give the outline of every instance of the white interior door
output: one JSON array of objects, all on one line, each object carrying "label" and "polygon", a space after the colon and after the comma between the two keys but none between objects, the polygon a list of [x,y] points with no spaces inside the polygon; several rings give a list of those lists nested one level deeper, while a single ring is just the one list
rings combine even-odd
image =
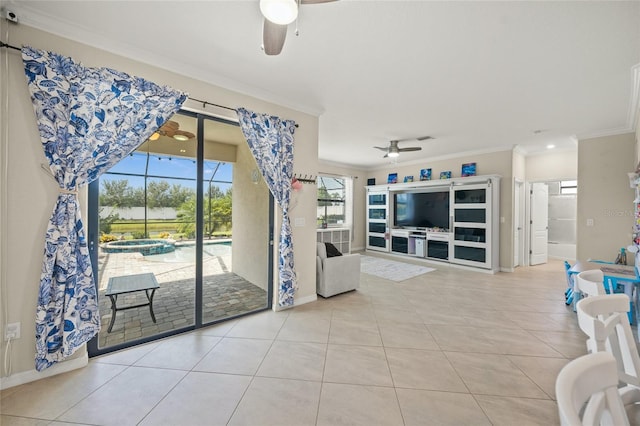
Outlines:
[{"label": "white interior door", "polygon": [[521,218],[521,198],[522,182],[515,182],[514,191],[514,236],[513,251],[514,255],[513,264],[514,267],[520,266],[521,262],[520,254],[521,250],[522,238],[521,234],[523,229],[523,224]]},{"label": "white interior door", "polygon": [[531,236],[530,259],[530,265],[542,264],[547,262],[548,254],[548,186],[544,183],[533,183],[531,188]]}]

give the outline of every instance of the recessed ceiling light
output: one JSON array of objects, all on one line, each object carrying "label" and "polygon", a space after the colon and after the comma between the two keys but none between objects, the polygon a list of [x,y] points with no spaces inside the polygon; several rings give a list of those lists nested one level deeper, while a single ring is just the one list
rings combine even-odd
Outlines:
[{"label": "recessed ceiling light", "polygon": [[180,149],[181,154],[182,153],[186,153],[186,150],[184,149]]},{"label": "recessed ceiling light", "polygon": [[555,145],[553,144],[549,144],[545,147],[547,147],[547,149],[551,149],[555,148]]}]

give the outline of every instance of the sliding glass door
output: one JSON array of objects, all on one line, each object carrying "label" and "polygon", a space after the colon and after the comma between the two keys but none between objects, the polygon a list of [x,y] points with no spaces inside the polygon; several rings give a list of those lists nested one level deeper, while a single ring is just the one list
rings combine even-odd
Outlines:
[{"label": "sliding glass door", "polygon": [[271,304],[270,243],[273,203],[266,185],[254,175],[255,163],[237,125],[201,115],[181,112],[172,117],[156,134],[90,186],[89,197],[89,237],[103,328],[89,346],[90,355],[96,355],[268,308]]}]

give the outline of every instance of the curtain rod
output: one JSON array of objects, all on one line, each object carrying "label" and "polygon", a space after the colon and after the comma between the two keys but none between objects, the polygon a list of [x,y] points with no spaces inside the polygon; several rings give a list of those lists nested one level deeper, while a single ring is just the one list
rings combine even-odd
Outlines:
[{"label": "curtain rod", "polygon": [[[234,108],[221,105],[202,100],[197,99],[192,97],[187,98],[195,102],[202,103],[203,107],[206,107],[206,105],[209,105],[225,109],[236,112],[237,114],[237,109]],[[297,124],[295,124],[295,127],[297,128],[300,126]]]},{"label": "curtain rod", "polygon": [[342,178],[346,177],[354,179],[358,179],[358,176],[348,175],[343,175],[335,173],[331,173],[319,171],[318,173],[319,175],[323,175],[331,177],[337,177]]},{"label": "curtain rod", "polygon": [[193,101],[198,102],[203,104],[203,106],[209,105],[225,109],[232,111],[237,112],[237,109],[221,105],[202,100],[197,99],[192,97],[188,97]]},{"label": "curtain rod", "polygon": [[0,42],[0,48],[4,47],[7,48],[16,50],[21,51],[22,49],[18,47],[10,45],[10,44],[5,43],[1,41]]}]

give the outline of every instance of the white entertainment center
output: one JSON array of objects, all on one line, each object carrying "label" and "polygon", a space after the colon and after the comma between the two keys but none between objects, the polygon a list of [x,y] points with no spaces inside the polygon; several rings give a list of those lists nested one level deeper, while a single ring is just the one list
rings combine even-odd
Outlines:
[{"label": "white entertainment center", "polygon": [[499,205],[500,175],[488,175],[436,180],[367,186],[367,232],[366,249],[400,255],[422,258],[433,261],[469,266],[497,272],[499,268]]}]

